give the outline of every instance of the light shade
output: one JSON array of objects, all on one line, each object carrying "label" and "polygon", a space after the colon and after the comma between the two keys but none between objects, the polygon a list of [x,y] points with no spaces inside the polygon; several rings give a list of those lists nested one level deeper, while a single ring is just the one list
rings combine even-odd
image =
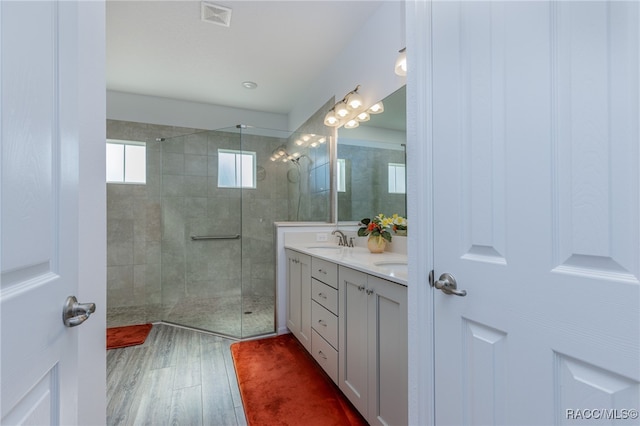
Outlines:
[{"label": "light shade", "polygon": [[395,63],[395,73],[400,76],[406,76],[407,72],[406,53],[406,48],[404,48],[399,51],[399,53]]},{"label": "light shade", "polygon": [[384,106],[382,102],[383,101],[381,101],[371,106],[367,111],[368,113],[373,114],[378,114],[383,112],[384,110]]},{"label": "light shade", "polygon": [[342,102],[337,103],[334,108],[335,114],[338,117],[342,118],[346,117],[349,113],[349,110],[346,103],[344,101],[340,101]]},{"label": "light shade", "polygon": [[361,95],[354,91],[347,96],[346,101],[348,107],[352,110],[356,110],[362,107],[363,105],[363,100]]},{"label": "light shade", "polygon": [[370,116],[368,112],[364,111],[360,113],[356,116],[356,117],[359,122],[365,122],[370,120]]},{"label": "light shade", "polygon": [[352,119],[345,123],[344,127],[347,129],[351,129],[356,128],[360,125],[359,124],[358,120],[354,119]]},{"label": "light shade", "polygon": [[337,127],[340,123],[340,121],[336,116],[333,110],[330,110],[326,115],[324,120],[324,124],[327,126],[332,127]]}]

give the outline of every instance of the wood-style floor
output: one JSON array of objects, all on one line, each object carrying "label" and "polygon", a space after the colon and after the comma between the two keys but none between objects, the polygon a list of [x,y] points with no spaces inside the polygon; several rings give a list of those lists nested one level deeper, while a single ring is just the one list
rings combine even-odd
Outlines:
[{"label": "wood-style floor", "polygon": [[233,341],[208,334],[163,324],[155,324],[146,341],[143,345],[107,351],[107,425],[187,425],[191,426],[202,425],[246,425],[241,399],[229,347]]}]

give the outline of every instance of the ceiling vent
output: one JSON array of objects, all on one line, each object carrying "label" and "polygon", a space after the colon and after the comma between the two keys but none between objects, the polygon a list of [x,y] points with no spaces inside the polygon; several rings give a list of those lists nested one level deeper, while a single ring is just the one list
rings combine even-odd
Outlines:
[{"label": "ceiling vent", "polygon": [[203,1],[201,4],[201,18],[203,21],[212,23],[226,27],[230,27],[230,23],[231,19],[232,9],[226,7]]}]

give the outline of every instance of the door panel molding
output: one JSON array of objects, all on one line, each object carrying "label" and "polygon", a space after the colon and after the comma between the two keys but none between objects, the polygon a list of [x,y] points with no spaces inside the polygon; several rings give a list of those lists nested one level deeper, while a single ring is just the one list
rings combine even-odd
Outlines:
[{"label": "door panel molding", "polygon": [[459,85],[461,100],[461,156],[459,168],[462,187],[461,196],[462,206],[461,225],[463,258],[471,261],[506,264],[506,230],[505,165],[506,133],[505,66],[504,21],[501,17],[504,12],[504,3],[475,2],[460,10],[459,40],[460,44],[459,57],[461,68]]},{"label": "door panel molding", "polygon": [[640,276],[640,230],[627,228],[633,217],[640,216],[639,202],[640,182],[635,165],[639,160],[637,141],[640,137],[637,124],[640,100],[638,82],[639,66],[638,3],[590,2],[577,5],[571,2],[550,2],[551,74],[551,115],[552,171],[553,271],[569,275],[594,276],[604,279],[638,283]]},{"label": "door panel molding", "polygon": [[3,420],[6,424],[47,425],[59,424],[59,412],[60,394],[58,374],[58,364],[56,363],[42,378],[20,401],[7,415]]},{"label": "door panel molding", "polygon": [[[57,273],[59,242],[56,230],[60,192],[59,183],[59,170],[56,164],[61,147],[58,123],[58,107],[60,102],[57,84],[59,61],[58,34],[59,28],[58,5],[55,1],[18,6],[9,4],[3,5],[6,14],[13,17],[2,22],[4,43],[13,43],[25,34],[38,34],[37,39],[29,41],[28,52],[3,45],[3,61],[13,64],[3,69],[2,80],[15,83],[4,85],[2,96],[13,101],[2,113],[2,134],[3,154],[12,161],[3,161],[3,185],[21,190],[3,193],[3,222],[13,224],[2,229],[2,246],[12,248],[2,253],[2,290],[20,284],[25,279],[37,279],[37,275]],[[39,241],[37,246],[29,245],[33,241]]]},{"label": "door panel molding", "polygon": [[556,424],[571,424],[567,417],[570,412],[578,407],[583,407],[586,401],[595,410],[611,410],[603,413],[605,419],[607,415],[623,416],[623,410],[628,410],[636,406],[637,402],[640,398],[640,384],[636,381],[586,362],[555,351],[553,360],[554,392],[554,401],[557,417]]},{"label": "door panel molding", "polygon": [[462,376],[463,380],[466,384],[462,402],[463,418],[463,424],[479,424],[490,425],[507,424],[506,412],[507,376],[507,332],[464,318],[462,322],[463,357]]}]

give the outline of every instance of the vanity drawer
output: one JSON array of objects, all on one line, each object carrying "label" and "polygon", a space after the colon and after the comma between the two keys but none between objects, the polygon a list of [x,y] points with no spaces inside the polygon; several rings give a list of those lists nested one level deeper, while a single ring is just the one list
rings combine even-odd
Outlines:
[{"label": "vanity drawer", "polygon": [[328,285],[337,289],[338,287],[337,281],[338,269],[337,264],[327,261],[313,257],[312,260],[312,276]]},{"label": "vanity drawer", "polygon": [[337,316],[338,314],[338,290],[323,283],[314,278],[312,280],[312,299],[314,300]]},{"label": "vanity drawer", "polygon": [[328,343],[314,330],[312,330],[312,355],[332,380],[338,385],[338,352]]},{"label": "vanity drawer", "polygon": [[312,305],[312,328],[323,337],[325,338],[327,342],[335,348],[338,348],[338,322],[336,316],[313,300]]}]

